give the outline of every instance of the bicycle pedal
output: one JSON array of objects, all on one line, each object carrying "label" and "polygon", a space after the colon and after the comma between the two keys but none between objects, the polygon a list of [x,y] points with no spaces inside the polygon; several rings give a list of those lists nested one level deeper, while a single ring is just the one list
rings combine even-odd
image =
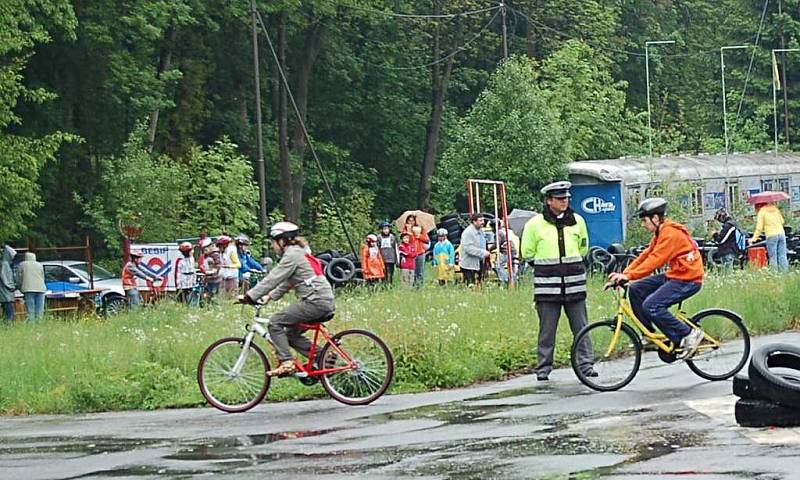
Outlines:
[{"label": "bicycle pedal", "polygon": [[292,375],[297,378],[306,378],[308,377],[308,373],[303,371],[299,371],[292,374]]}]

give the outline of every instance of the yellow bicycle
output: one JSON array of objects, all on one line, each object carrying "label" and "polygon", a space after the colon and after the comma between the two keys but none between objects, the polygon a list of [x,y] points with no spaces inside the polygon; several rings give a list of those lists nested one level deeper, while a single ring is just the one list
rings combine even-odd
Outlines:
[{"label": "yellow bicycle", "polygon": [[[572,369],[583,384],[598,391],[613,391],[624,387],[634,379],[640,367],[643,348],[640,336],[645,338],[657,349],[660,359],[667,363],[675,362],[683,351],[662,334],[649,329],[634,315],[627,293],[627,284],[612,288],[618,305],[617,313],[614,318],[592,323],[581,329],[575,337],[571,352]],[[693,356],[685,361],[689,368],[700,377],[714,381],[724,380],[733,376],[743,368],[749,357],[750,349],[750,337],[742,318],[737,314],[729,310],[715,308],[703,310],[689,318],[682,309],[682,304],[678,304],[675,317],[693,328],[701,328],[705,336]],[[626,317],[633,325],[625,322]]]}]

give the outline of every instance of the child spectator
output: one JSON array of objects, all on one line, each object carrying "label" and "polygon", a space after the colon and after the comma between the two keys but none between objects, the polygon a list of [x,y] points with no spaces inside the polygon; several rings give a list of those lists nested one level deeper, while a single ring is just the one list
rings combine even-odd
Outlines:
[{"label": "child spectator", "polygon": [[385,268],[383,259],[378,246],[378,237],[373,234],[369,234],[366,238],[361,250],[361,267],[363,277],[368,286],[373,286],[380,281],[384,279],[385,275]]},{"label": "child spectator", "polygon": [[216,246],[212,245],[207,249],[204,266],[205,272],[206,293],[211,297],[217,294],[219,291],[222,278],[220,274],[222,263],[219,250]]},{"label": "child spectator", "polygon": [[415,278],[415,259],[417,256],[416,246],[411,240],[411,233],[407,232],[403,232],[401,235],[401,243],[398,248],[400,256],[401,281],[404,286],[413,286]]},{"label": "child spectator", "polygon": [[435,268],[437,273],[437,278],[440,285],[445,285],[448,281],[452,280],[452,275],[455,265],[455,251],[451,242],[447,239],[448,231],[441,227],[437,232],[437,242],[434,246],[433,251],[433,257],[432,264]]},{"label": "child spectator", "polygon": [[392,284],[395,267],[399,259],[399,253],[396,238],[391,231],[391,223],[384,221],[379,225],[380,233],[378,236],[380,252],[385,266],[385,271],[384,282],[387,284]]}]

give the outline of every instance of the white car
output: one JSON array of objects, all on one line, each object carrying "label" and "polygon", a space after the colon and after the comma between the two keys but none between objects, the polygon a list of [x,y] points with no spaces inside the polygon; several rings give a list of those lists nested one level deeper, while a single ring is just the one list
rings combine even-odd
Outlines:
[{"label": "white car", "polygon": [[[68,261],[43,261],[46,282],[48,290],[54,293],[87,289],[91,288],[90,278],[87,263],[83,261]],[[122,279],[103,268],[93,264],[92,269],[95,289],[102,290],[99,294],[98,309],[107,315],[113,315],[126,308],[128,304],[122,284]]]}]

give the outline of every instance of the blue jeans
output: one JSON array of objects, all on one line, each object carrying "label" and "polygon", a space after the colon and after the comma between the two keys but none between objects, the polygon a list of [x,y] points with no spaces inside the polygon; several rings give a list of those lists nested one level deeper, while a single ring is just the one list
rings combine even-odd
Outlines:
[{"label": "blue jeans", "polygon": [[132,309],[139,308],[141,305],[142,301],[140,293],[137,288],[131,288],[133,289],[126,290],[125,293],[129,303],[129,305]]},{"label": "blue jeans", "polygon": [[425,254],[422,254],[415,257],[415,268],[414,273],[415,271],[414,284],[416,286],[421,286],[423,283],[423,277],[425,261]]},{"label": "blue jeans", "polygon": [[[504,253],[498,255],[498,262],[496,267],[498,279],[505,283],[509,282],[508,266],[507,255]],[[512,262],[512,276],[515,274]]]},{"label": "blue jeans", "polygon": [[668,309],[672,305],[676,304],[696,294],[702,288],[700,283],[666,279],[664,274],[652,276],[632,283],[628,290],[628,297],[635,315],[648,329],[653,330],[654,323],[672,342],[676,344],[692,331],[690,327],[676,319]]},{"label": "blue jeans", "polygon": [[770,267],[777,270],[783,271],[788,270],[788,264],[786,240],[785,235],[775,235],[766,238],[766,244]]},{"label": "blue jeans", "polygon": [[28,292],[23,294],[27,316],[27,320],[32,321],[40,318],[44,315],[45,294],[44,292]]},{"label": "blue jeans", "polygon": [[9,323],[13,322],[15,314],[15,302],[2,302],[4,316],[5,322]]}]

